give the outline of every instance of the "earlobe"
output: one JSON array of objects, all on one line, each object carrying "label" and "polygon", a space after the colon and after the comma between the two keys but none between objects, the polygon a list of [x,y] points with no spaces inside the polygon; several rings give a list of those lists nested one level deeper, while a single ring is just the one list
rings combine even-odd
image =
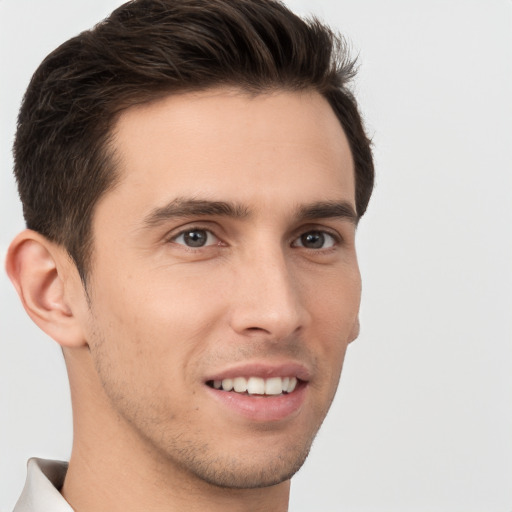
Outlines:
[{"label": "earlobe", "polygon": [[360,324],[359,317],[357,317],[352,329],[350,333],[349,342],[350,343],[356,340],[359,335],[360,331]]},{"label": "earlobe", "polygon": [[31,230],[25,230],[14,239],[9,248],[6,260],[6,270],[17,291],[23,305],[31,319],[45,332],[64,347],[78,347],[86,344],[78,319],[74,313],[74,305],[69,302],[66,288],[69,278],[66,274],[70,269],[71,264],[66,261],[65,250],[49,241],[41,235]]}]

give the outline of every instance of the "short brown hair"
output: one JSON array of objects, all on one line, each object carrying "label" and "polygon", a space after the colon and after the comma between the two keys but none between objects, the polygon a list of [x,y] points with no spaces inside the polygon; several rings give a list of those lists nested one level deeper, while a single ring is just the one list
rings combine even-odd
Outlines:
[{"label": "short brown hair", "polygon": [[84,283],[92,247],[91,220],[96,202],[116,181],[118,175],[109,142],[114,123],[123,109],[173,93],[226,85],[257,93],[275,90],[316,90],[328,100],[345,131],[355,161],[356,205],[358,216],[364,215],[373,187],[374,171],[370,142],[365,133],[355,99],[347,87],[354,74],[354,62],[349,58],[344,40],[316,19],[302,20],[276,0],[133,0],[116,9],[109,17],[93,28],[67,41],[46,57],[33,76],[21,105],[14,148],[15,171],[27,226],[66,248],[76,264]]}]

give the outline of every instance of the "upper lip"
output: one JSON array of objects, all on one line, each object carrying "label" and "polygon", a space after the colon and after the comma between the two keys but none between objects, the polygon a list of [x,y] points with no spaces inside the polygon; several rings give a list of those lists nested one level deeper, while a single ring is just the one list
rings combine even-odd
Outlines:
[{"label": "upper lip", "polygon": [[227,378],[244,377],[258,377],[262,378],[283,377],[295,377],[302,381],[309,381],[311,374],[310,370],[303,364],[295,362],[274,363],[272,362],[245,362],[247,363],[233,365],[218,371],[208,376],[204,381],[222,380]]}]

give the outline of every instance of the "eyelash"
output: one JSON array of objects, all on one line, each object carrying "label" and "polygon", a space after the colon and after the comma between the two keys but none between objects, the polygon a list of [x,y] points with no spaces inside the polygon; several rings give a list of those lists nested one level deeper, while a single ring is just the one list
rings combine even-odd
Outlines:
[{"label": "eyelash", "polygon": [[[226,245],[221,242],[219,237],[213,232],[211,228],[206,227],[197,225],[199,226],[194,226],[188,227],[173,235],[169,237],[168,241],[172,243],[176,243],[181,246],[188,250],[194,251],[215,245]],[[206,232],[208,236],[212,236],[219,241],[216,243],[211,243],[207,245],[195,247],[186,245],[181,243],[177,243],[176,240],[180,237],[185,235],[188,233],[198,232],[199,231]]]},{"label": "eyelash", "polygon": [[[323,250],[324,252],[333,249],[340,244],[341,240],[339,236],[324,229],[312,229],[304,232],[293,240],[292,245],[294,247],[300,247],[314,251],[318,251]],[[302,238],[312,234],[316,235],[320,235],[324,238],[329,237],[332,241],[330,247],[312,248],[308,247],[304,247]],[[296,241],[301,241],[301,245],[295,245]]]},{"label": "eyelash", "polygon": [[[196,251],[215,246],[226,246],[217,235],[208,227],[198,225],[186,228],[168,238],[168,242],[177,244],[190,251]],[[327,252],[332,250],[342,243],[342,237],[338,234],[324,228],[312,227],[302,231],[299,235],[294,237],[292,241],[291,246],[305,249],[311,251],[318,252],[322,251]],[[217,239],[217,243],[206,243],[208,244],[195,247],[176,242],[177,239],[189,233],[197,232],[202,231],[207,233],[207,237],[212,236]],[[333,241],[329,247],[311,248],[296,244],[303,237],[312,234],[319,234],[325,237],[329,237]]]}]

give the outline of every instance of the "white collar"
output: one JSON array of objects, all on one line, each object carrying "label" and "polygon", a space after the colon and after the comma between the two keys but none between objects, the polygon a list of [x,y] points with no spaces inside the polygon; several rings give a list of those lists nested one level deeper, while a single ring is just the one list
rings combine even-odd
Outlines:
[{"label": "white collar", "polygon": [[74,512],[71,507],[62,496],[59,491],[63,484],[68,465],[66,462],[46,460],[35,458],[30,458],[27,464],[27,477],[23,491],[13,511],[14,512],[46,512],[51,510],[53,512]]}]

